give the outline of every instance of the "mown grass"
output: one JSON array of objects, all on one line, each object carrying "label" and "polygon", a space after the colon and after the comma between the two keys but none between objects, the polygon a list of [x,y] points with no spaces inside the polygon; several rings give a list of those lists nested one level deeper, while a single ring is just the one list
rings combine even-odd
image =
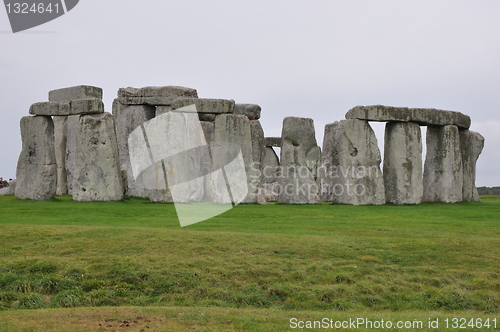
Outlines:
[{"label": "mown grass", "polygon": [[403,314],[423,311],[456,312],[471,311],[496,315],[500,309],[500,204],[496,196],[485,196],[482,203],[438,204],[424,204],[416,206],[371,206],[319,205],[303,206],[273,205],[241,205],[216,218],[180,229],[173,204],[155,204],[136,198],[114,203],[78,203],[65,196],[48,202],[19,201],[12,197],[0,197],[0,309],[5,311],[0,317],[0,321],[15,309],[31,309],[124,306],[144,306],[190,307],[191,313],[209,307],[218,310],[237,308],[243,310],[266,309],[289,313],[306,310],[311,311],[342,313],[361,312]]},{"label": "mown grass", "polygon": [[[372,322],[385,320],[384,327],[390,322],[395,326],[399,321],[415,328],[372,328],[366,323],[361,324],[356,328],[319,328],[305,329],[309,331],[323,331],[327,330],[348,331],[370,330],[383,331],[462,331],[466,330],[483,331],[498,331],[500,323],[497,316],[480,312],[460,311],[446,314],[440,311],[382,312],[362,311],[322,312],[318,311],[290,311],[271,309],[253,309],[173,307],[103,307],[99,308],[47,309],[0,312],[0,332],[24,331],[43,332],[136,331],[151,331],[160,332],[183,331],[236,331],[267,332],[303,330],[297,327],[294,322],[322,322],[325,318],[332,321],[341,323],[359,319]],[[429,322],[438,323],[438,328],[429,328]],[[454,327],[454,318],[463,319],[457,321],[458,327]],[[465,320],[467,329],[459,327]],[[489,326],[478,327],[484,323],[488,324],[489,318]],[[471,318],[475,328],[470,328]],[[448,329],[446,322],[448,318]]]}]

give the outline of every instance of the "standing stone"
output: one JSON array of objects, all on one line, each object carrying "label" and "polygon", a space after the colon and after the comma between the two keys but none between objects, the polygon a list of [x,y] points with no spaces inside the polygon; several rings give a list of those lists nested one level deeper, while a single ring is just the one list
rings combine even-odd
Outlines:
[{"label": "standing stone", "polygon": [[250,168],[250,174],[248,174],[251,178],[252,187],[253,191],[258,191],[261,186],[263,179],[262,169],[263,165],[263,161],[265,154],[264,136],[264,132],[259,120],[250,120],[251,136],[252,140],[253,162]]},{"label": "standing stone", "polygon": [[[205,136],[205,139],[209,149],[204,150],[204,152],[201,157],[201,172],[204,174],[210,174],[212,170],[212,160],[210,146],[213,142],[214,138],[214,130],[215,126],[214,122],[201,121],[200,123]],[[204,194],[203,201],[214,201],[213,192],[211,185],[211,180],[210,176],[205,176],[203,186],[204,190]]]},{"label": "standing stone", "polygon": [[67,178],[67,186],[69,195],[73,195],[74,192],[73,189],[75,186],[75,172],[77,164],[76,156],[77,148],[77,139],[80,126],[79,124],[80,120],[80,115],[75,115],[71,116],[68,116],[66,120],[66,148],[65,163],[65,167]]},{"label": "standing stone", "polygon": [[282,137],[281,160],[280,189],[279,202],[289,204],[313,204],[320,203],[320,199],[319,190],[317,182],[317,172],[319,165],[321,156],[321,152],[316,140],[313,120],[308,118],[286,117],[283,122]]},{"label": "standing stone", "polygon": [[428,127],[427,132],[427,154],[424,171],[424,202],[445,202],[452,203],[462,201],[463,195],[463,170],[459,131],[456,125],[447,125],[446,126]]},{"label": "standing stone", "polygon": [[125,170],[127,177],[127,196],[147,197],[147,191],[142,180],[142,175],[135,180],[133,175],[130,160],[128,140],[131,132],[135,129],[151,119],[155,116],[155,107],[144,105],[135,105],[127,106],[123,105],[117,100],[115,100],[113,106],[113,113],[117,139],[121,170]]},{"label": "standing stone", "polygon": [[386,123],[385,138],[385,144],[384,167],[383,171],[385,186],[386,202],[392,204],[418,204],[422,202],[423,194],[422,151],[422,143],[420,126],[416,123],[392,122]]},{"label": "standing stone", "polygon": [[327,124],[325,128],[321,161],[321,165],[318,171],[318,176],[320,183],[321,202],[330,202],[333,200],[332,193],[332,187],[333,187],[331,175],[332,167],[333,156],[334,134],[334,130],[337,124]]},{"label": "standing stone", "polygon": [[55,155],[57,167],[57,185],[56,196],[63,196],[68,194],[67,174],[66,169],[66,156],[67,134],[67,123],[68,117],[64,116],[57,116],[53,118],[54,128],[54,133]]},{"label": "standing stone", "polygon": [[463,201],[480,201],[479,194],[475,184],[476,176],[476,163],[484,147],[485,140],[483,136],[475,132],[467,130],[460,130],[460,140],[462,153],[463,167]]},{"label": "standing stone", "polygon": [[77,201],[115,201],[122,200],[124,196],[124,188],[122,176],[120,169],[119,157],[114,124],[113,117],[110,113],[105,113],[94,115],[81,115],[79,122],[79,129],[77,136],[76,162],[74,172],[74,178],[73,199]]},{"label": "standing stone", "polygon": [[381,160],[381,156],[376,136],[368,121],[353,119],[333,123],[335,126],[330,129],[334,131],[332,170],[331,174],[332,180],[332,195],[334,203],[339,203],[357,205],[380,205],[385,203],[385,193],[383,177],[380,167]]},{"label": "standing stone", "polygon": [[[251,174],[251,167],[253,160],[253,152],[252,143],[251,124],[247,117],[242,115],[224,114],[220,114],[215,118],[214,137],[214,144],[223,143],[231,143],[240,147],[246,171],[248,193],[243,202],[247,203],[256,202],[256,188],[253,187],[249,174]],[[219,183],[213,187],[216,188],[220,188]],[[226,203],[228,202],[221,201],[216,199],[217,202]],[[219,157],[213,155],[214,159]],[[226,156],[222,156],[222,158],[227,158]]]},{"label": "standing stone", "polygon": [[266,147],[264,156],[262,164],[262,172],[263,176],[262,183],[259,195],[264,197],[267,202],[273,201],[274,202],[278,201],[279,189],[279,182],[276,176],[280,166],[279,163],[279,159],[276,153],[272,147]]},{"label": "standing stone", "polygon": [[15,193],[17,199],[50,200],[55,196],[57,184],[57,169],[54,148],[54,125],[52,119],[47,116],[28,116],[21,119],[22,150],[17,165],[17,185]]}]

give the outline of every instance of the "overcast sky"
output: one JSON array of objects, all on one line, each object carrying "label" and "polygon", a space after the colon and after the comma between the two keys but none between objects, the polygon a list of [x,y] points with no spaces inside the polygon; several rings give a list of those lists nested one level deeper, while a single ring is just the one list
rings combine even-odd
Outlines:
[{"label": "overcast sky", "polygon": [[[354,106],[378,104],[413,107],[427,107],[464,112],[472,117],[472,129],[486,137],[486,146],[479,160],[477,185],[482,186],[500,186],[500,114],[500,0],[402,1],[368,1],[226,0],[140,1],[118,0],[82,0],[73,10],[58,19],[24,32],[12,34],[6,12],[0,7],[0,145],[2,152],[0,160],[0,176],[13,179],[21,146],[19,119],[28,114],[30,104],[48,100],[48,90],[83,84],[103,87],[106,111],[111,112],[112,101],[120,87],[179,85],[196,88],[200,97],[233,99],[239,103],[254,103],[262,106],[262,123],[266,136],[280,136],[282,120],[286,115],[314,118],[318,142],[322,143],[324,125],[343,119],[346,112]],[[379,141],[383,145],[383,125],[374,125]]]}]

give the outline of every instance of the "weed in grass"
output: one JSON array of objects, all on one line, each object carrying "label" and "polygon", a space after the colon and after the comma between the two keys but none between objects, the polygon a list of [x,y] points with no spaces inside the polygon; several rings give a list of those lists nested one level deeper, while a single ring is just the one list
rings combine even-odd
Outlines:
[{"label": "weed in grass", "polygon": [[68,290],[57,293],[51,300],[51,305],[55,307],[68,308],[78,307],[81,306],[85,306],[88,302],[86,295],[83,291],[79,290]]},{"label": "weed in grass", "polygon": [[18,300],[13,304],[14,308],[25,309],[36,309],[45,308],[47,305],[47,303],[43,296],[39,295],[41,294],[35,294],[31,293],[29,294],[24,294],[20,296]]}]

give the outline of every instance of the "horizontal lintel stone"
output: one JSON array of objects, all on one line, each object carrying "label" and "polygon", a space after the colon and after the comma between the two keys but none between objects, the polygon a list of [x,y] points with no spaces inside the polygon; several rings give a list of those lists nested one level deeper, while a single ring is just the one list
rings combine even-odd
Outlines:
[{"label": "horizontal lintel stone", "polygon": [[177,98],[171,105],[173,111],[178,110],[184,107],[189,106],[194,104],[198,113],[223,114],[231,114],[234,112],[235,104],[234,100],[219,99],[181,98]]},{"label": "horizontal lintel stone", "polygon": [[77,86],[53,90],[49,92],[49,101],[70,101],[78,99],[89,99],[91,98],[102,99],[103,95],[103,91],[100,87],[82,85],[81,86]]},{"label": "horizontal lintel stone", "polygon": [[471,121],[470,117],[459,112],[434,109],[417,108],[395,107],[379,105],[373,105],[371,106],[357,106],[347,112],[346,119],[354,119],[384,122],[394,121],[403,122],[415,122],[421,125],[428,126],[434,126],[455,125],[463,129],[467,129],[471,126]]},{"label": "horizontal lintel stone", "polygon": [[46,102],[41,102],[32,104],[28,113],[32,115],[57,116],[66,116],[84,114],[89,114],[104,113],[104,106],[102,100],[98,99],[79,99],[68,102],[56,102],[52,101]]},{"label": "horizontal lintel stone", "polygon": [[261,115],[261,108],[259,105],[253,104],[235,104],[235,107],[234,114],[239,115],[243,115],[247,116],[250,120],[256,120],[260,119]]},{"label": "horizontal lintel stone", "polygon": [[282,145],[282,138],[280,137],[265,137],[264,142],[265,146],[268,147],[281,147]]},{"label": "horizontal lintel stone", "polygon": [[162,97],[166,98],[189,97],[198,98],[197,91],[194,89],[185,87],[177,86],[163,86],[159,87],[155,86],[147,86],[149,87],[138,88],[134,88],[130,87],[126,88],[120,88],[118,92],[118,98],[151,98]]}]

